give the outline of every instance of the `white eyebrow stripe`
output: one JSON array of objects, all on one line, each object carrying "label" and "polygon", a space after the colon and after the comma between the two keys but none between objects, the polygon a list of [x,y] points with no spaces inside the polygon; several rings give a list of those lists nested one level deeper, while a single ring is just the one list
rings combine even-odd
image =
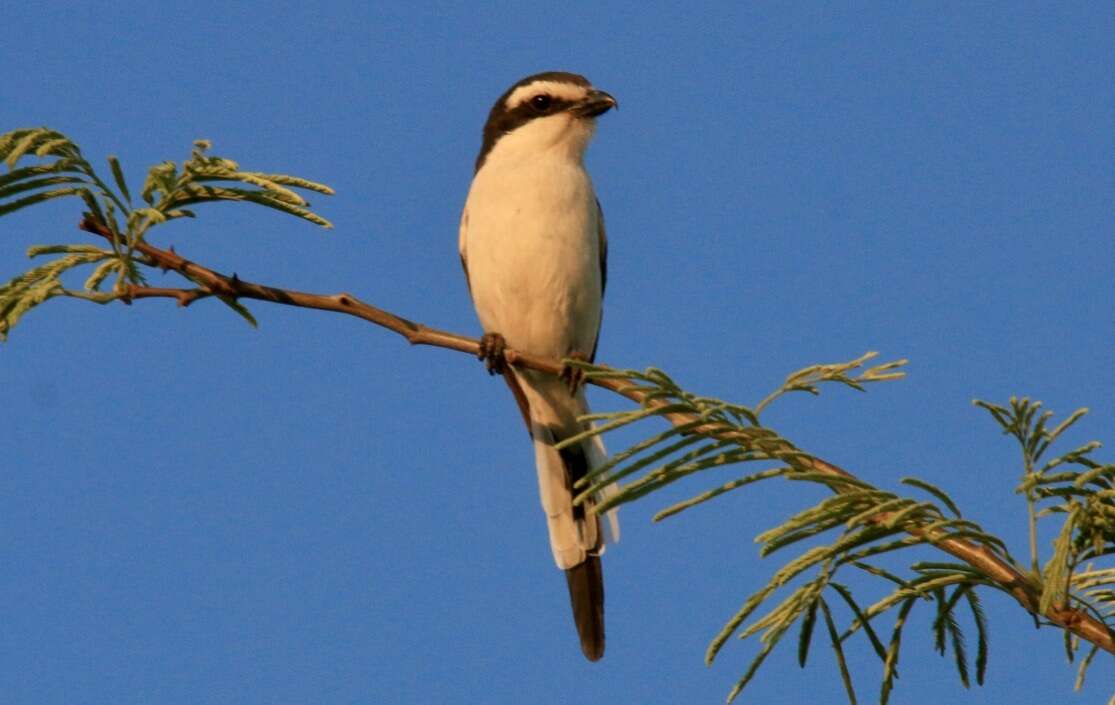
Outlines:
[{"label": "white eyebrow stripe", "polygon": [[504,102],[506,110],[511,110],[535,95],[544,93],[563,100],[576,101],[583,99],[587,94],[589,89],[583,86],[563,82],[547,81],[533,81],[535,82],[516,88]]}]

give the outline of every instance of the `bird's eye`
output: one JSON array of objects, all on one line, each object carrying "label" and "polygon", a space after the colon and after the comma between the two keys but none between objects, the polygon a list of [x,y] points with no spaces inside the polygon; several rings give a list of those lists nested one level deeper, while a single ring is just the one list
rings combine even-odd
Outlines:
[{"label": "bird's eye", "polygon": [[544,94],[540,94],[530,98],[530,103],[533,109],[538,112],[544,112],[550,108],[552,101],[551,96]]}]

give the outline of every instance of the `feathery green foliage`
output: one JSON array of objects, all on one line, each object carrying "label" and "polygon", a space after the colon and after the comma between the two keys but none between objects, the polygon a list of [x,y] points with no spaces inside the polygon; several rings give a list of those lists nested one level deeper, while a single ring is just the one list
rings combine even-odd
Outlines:
[{"label": "feathery green foliage", "polygon": [[[179,164],[166,160],[150,169],[140,195],[146,206],[134,207],[122,167],[115,156],[107,157],[115,189],[101,179],[76,145],[62,133],[46,128],[25,128],[0,135],[0,157],[9,171],[0,175],[0,216],[51,200],[73,196],[81,199],[89,215],[113,234],[109,250],[82,244],[31,248],[29,257],[53,254],[64,255],[0,284],[0,341],[34,307],[53,297],[66,296],[103,304],[129,297],[128,287],[145,285],[143,270],[152,265],[136,252],[136,245],[145,241],[151,228],[177,218],[196,216],[186,206],[215,201],[243,201],[269,207],[327,228],[332,224],[312,211],[309,203],[293,190],[298,189],[329,195],[333,193],[329,187],[300,177],[243,171],[236,162],[208,154],[209,142],[196,141],[190,158]],[[80,289],[66,287],[61,275],[83,265],[96,265]],[[217,297],[254,326],[254,318],[244,306],[230,297]],[[100,289],[109,277],[115,277],[108,292]],[[21,160],[26,159],[40,162],[16,168]],[[236,181],[245,186],[229,187],[216,184]]]},{"label": "feathery green foliage", "polygon": [[[791,392],[818,394],[825,383],[837,383],[862,391],[867,383],[901,378],[904,360],[868,367],[873,352],[846,363],[812,366],[788,376],[782,386],[751,407],[689,393],[661,370],[615,370],[571,361],[590,377],[624,381],[644,396],[638,409],[591,415],[584,420],[597,423],[566,444],[658,417],[670,420],[670,426],[619,452],[578,482],[578,501],[596,496],[596,512],[633,501],[697,473],[744,463],[765,466],[660,510],[654,519],[663,520],[738,489],[777,479],[820,485],[832,493],[756,537],[761,557],[792,549],[799,551],[774,572],[767,584],[749,596],[710,643],[705,660],[711,664],[731,636],[759,638],[759,650],[729,695],[729,702],[742,692],[781,638],[797,623],[798,660],[804,667],[819,617],[823,619],[849,701],[857,701],[844,650],[845,642],[861,631],[883,667],[879,702],[886,703],[894,686],[903,633],[911,611],[919,604],[931,608],[933,645],[943,655],[952,655],[961,684],[983,683],[987,667],[988,631],[976,588],[1006,589],[970,565],[956,562],[913,562],[908,576],[898,577],[871,561],[877,558],[950,538],[976,544],[1009,565],[1019,566],[1002,540],[963,516],[957,504],[940,488],[918,478],[903,478],[901,484],[924,495],[905,496],[816,465],[809,454],[761,422],[762,411]],[[1047,430],[1048,415],[1036,416],[1033,404],[1012,402],[1012,409],[985,405],[1023,443],[1027,470],[1021,490],[1034,500],[1054,502],[1041,514],[1064,513],[1067,521],[1041,579],[1043,606],[1087,599],[1091,610],[1111,616],[1115,569],[1073,573],[1078,562],[1111,554],[1113,466],[1101,466],[1087,457],[1097,444],[1087,445],[1037,466],[1044,453],[1081,415],[1081,411]],[[847,584],[833,580],[842,568],[891,584],[890,591],[872,603],[862,603]],[[830,597],[848,607],[851,621],[840,631]],[[889,643],[884,645],[875,624],[888,613],[893,619]],[[975,659],[971,659],[967,627],[974,628]],[[602,493],[615,482],[619,491]]]}]

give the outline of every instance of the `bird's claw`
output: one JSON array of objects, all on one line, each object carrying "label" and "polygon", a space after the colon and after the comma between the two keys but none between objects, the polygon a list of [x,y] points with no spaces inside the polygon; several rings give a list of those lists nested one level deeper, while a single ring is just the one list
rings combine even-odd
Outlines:
[{"label": "bird's claw", "polygon": [[[571,394],[576,394],[585,379],[584,369],[565,363],[560,374],[560,379],[565,383]],[[584,362],[588,362],[588,356],[578,351],[574,351],[565,356],[569,359]]]},{"label": "bird's claw", "polygon": [[503,374],[507,366],[505,355],[507,345],[503,336],[498,333],[486,333],[480,338],[477,358],[483,361],[487,370],[490,375]]}]

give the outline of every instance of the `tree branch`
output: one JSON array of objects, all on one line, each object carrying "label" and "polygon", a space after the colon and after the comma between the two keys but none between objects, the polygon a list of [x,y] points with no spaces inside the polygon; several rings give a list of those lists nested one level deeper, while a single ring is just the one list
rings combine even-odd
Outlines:
[{"label": "tree branch", "polygon": [[[132,286],[122,298],[127,302],[131,299],[157,297],[177,298],[180,306],[186,306],[194,300],[212,295],[236,299],[252,299],[292,306],[336,312],[357,317],[401,335],[411,344],[435,346],[475,355],[479,352],[479,340],[433,328],[406,319],[366,303],[347,293],[323,295],[283,289],[241,280],[234,274],[227,276],[182,257],[171,249],[165,250],[141,241],[134,244],[134,249],[144,255],[152,266],[175,271],[199,286],[195,289],[173,289]],[[1052,606],[1043,615],[1039,608],[1041,591],[1036,582],[984,546],[961,539],[931,536],[912,526],[909,533],[927,538],[936,547],[974,567],[1007,591],[1029,612],[1037,614],[1115,655],[1115,634],[1103,623],[1084,611],[1065,606]],[[505,356],[510,365],[559,375],[564,365],[560,362],[507,348]],[[649,399],[633,384],[622,380],[590,378],[587,382],[619,394],[640,405],[663,406],[664,402]],[[852,474],[822,459],[810,457],[791,461],[803,469],[852,478]],[[106,226],[88,215],[79,223],[79,228],[114,242],[114,236]],[[710,424],[693,430],[723,439],[748,440],[736,431],[725,432]],[[697,421],[692,415],[676,413],[664,415],[675,427]],[[882,524],[888,517],[882,514],[874,520]]]}]

